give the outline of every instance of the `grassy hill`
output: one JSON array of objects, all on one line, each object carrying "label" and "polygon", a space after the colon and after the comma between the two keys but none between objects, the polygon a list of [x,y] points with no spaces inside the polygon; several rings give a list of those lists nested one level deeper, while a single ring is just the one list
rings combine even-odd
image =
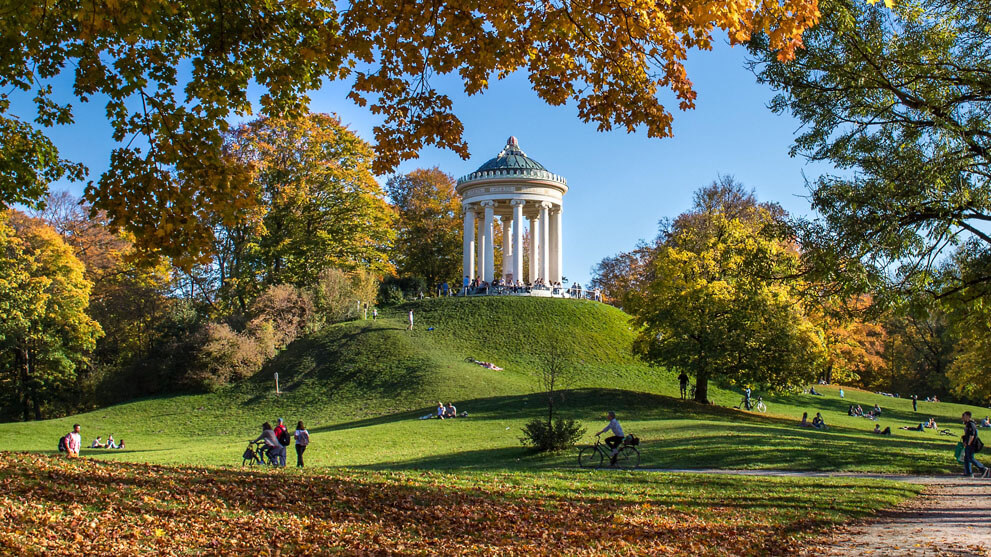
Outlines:
[{"label": "grassy hill", "polygon": [[[529,419],[545,412],[533,376],[550,344],[562,346],[578,376],[558,406],[563,414],[583,420],[592,434],[602,427],[606,410],[616,409],[626,429],[643,438],[643,465],[653,467],[711,467],[940,472],[956,469],[951,452],[962,429],[959,418],[963,405],[920,403],[920,413],[911,412],[911,401],[848,389],[841,400],[835,388],[823,388],[824,396],[796,395],[764,396],[770,410],[766,416],[730,409],[741,399],[738,392],[715,388],[711,394],[718,407],[679,401],[675,374],[643,365],[630,355],[632,336],[625,314],[615,308],[587,301],[513,298],[428,299],[401,307],[377,320],[338,324],[292,344],[252,379],[215,393],[144,399],[64,419],[41,422],[0,424],[0,450],[53,451],[57,439],[75,422],[81,423],[87,444],[98,434],[127,439],[127,451],[84,450],[85,456],[141,462],[201,465],[238,465],[246,440],[257,436],[261,423],[283,417],[292,425],[301,418],[310,429],[313,443],[306,457],[309,465],[385,468],[437,468],[495,470],[559,469],[573,465],[574,455],[534,456],[519,446],[520,427]],[[876,402],[886,411],[880,425],[892,427],[896,434],[885,439],[869,433],[875,422],[845,415],[848,404],[871,406]],[[417,420],[433,412],[438,401],[452,401],[472,415],[468,420]],[[803,411],[821,411],[832,428],[824,433],[795,426]],[[932,415],[955,435],[897,430],[900,425],[913,425]],[[496,372],[465,361],[468,356],[504,367]],[[412,308],[418,325],[413,333],[405,332],[405,315]],[[273,373],[278,373],[283,394],[275,395]]]}]

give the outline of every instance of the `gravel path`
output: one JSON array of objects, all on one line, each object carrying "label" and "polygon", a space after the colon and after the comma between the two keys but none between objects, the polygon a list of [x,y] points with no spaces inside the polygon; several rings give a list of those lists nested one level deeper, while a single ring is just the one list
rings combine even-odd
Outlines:
[{"label": "gravel path", "polygon": [[991,480],[966,478],[962,476],[926,476],[763,470],[668,470],[645,470],[645,471],[668,472],[697,472],[715,474],[791,477],[852,477],[894,480],[927,485],[923,494],[894,508],[880,513],[872,519],[838,528],[833,537],[818,547],[810,548],[809,554],[839,556],[860,555],[891,556],[971,556],[991,557]]},{"label": "gravel path", "polygon": [[824,547],[823,555],[964,556],[991,556],[991,483],[987,480],[971,480],[961,477],[934,480],[922,495],[895,508],[881,513],[870,521],[845,527],[838,531],[830,546]]}]

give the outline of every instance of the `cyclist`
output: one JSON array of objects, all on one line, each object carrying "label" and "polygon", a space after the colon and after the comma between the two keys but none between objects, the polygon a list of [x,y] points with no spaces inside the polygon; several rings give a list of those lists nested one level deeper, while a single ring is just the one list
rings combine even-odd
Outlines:
[{"label": "cyclist", "polygon": [[623,430],[616,417],[615,412],[611,411],[607,413],[610,420],[606,427],[595,435],[598,436],[607,431],[612,431],[613,436],[607,437],[604,441],[607,446],[612,450],[610,464],[615,466],[620,445],[625,437]]}]

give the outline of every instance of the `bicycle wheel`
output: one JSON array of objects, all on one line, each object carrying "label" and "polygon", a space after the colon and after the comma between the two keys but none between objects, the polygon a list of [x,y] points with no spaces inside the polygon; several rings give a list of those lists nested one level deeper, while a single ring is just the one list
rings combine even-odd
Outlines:
[{"label": "bicycle wheel", "polygon": [[578,460],[579,466],[583,468],[596,468],[601,467],[603,459],[602,453],[594,447],[590,446],[588,447],[584,447],[579,451]]},{"label": "bicycle wheel", "polygon": [[635,468],[639,466],[640,456],[639,450],[632,446],[624,446],[616,456],[616,462],[615,466],[621,468]]},{"label": "bicycle wheel", "polygon": [[766,406],[763,402],[759,402],[756,407],[756,409],[760,412],[766,412],[767,409]]}]

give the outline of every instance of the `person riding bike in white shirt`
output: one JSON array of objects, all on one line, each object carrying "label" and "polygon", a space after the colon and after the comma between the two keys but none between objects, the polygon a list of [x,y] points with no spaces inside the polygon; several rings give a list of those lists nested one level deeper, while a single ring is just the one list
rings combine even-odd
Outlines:
[{"label": "person riding bike in white shirt", "polygon": [[607,413],[610,421],[606,427],[596,434],[597,437],[609,430],[614,434],[604,440],[605,444],[612,450],[611,457],[611,464],[615,464],[617,455],[619,451],[619,447],[622,443],[625,437],[623,430],[616,417],[616,413],[611,411]]}]

